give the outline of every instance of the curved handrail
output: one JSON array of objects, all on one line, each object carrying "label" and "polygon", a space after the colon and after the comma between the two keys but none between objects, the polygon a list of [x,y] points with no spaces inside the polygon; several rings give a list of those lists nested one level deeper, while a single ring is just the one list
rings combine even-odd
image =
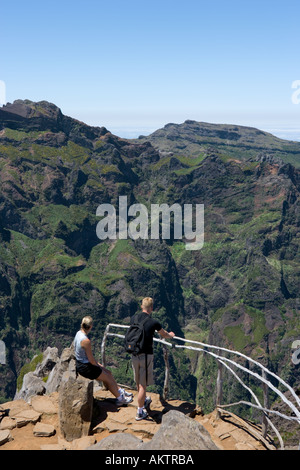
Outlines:
[{"label": "curved handrail", "polygon": [[[287,388],[291,393],[295,399],[299,407],[300,407],[300,400],[293,389],[282,379],[274,373],[258,362],[238,351],[236,351],[230,350],[225,348],[207,344],[191,340],[189,340],[175,336],[174,339],[175,339],[190,343],[198,344],[206,348],[216,349],[222,351],[237,355],[251,362],[259,367],[269,375],[273,376],[275,378],[285,386],[287,387]],[[300,413],[299,411],[295,411],[293,412]],[[262,380],[260,376],[258,377]],[[299,413],[299,417],[300,419],[300,415]]]},{"label": "curved handrail", "polygon": [[[300,400],[291,386],[284,381],[284,380],[261,364],[250,357],[238,351],[234,351],[226,348],[208,344],[197,341],[174,336],[173,340],[181,341],[188,343],[197,345],[198,347],[193,346],[179,345],[167,341],[163,339],[153,338],[154,341],[170,347],[181,348],[202,352],[215,358],[217,362],[230,371],[243,387],[247,389],[256,402],[256,405],[250,402],[242,401],[236,403],[225,405],[218,404],[216,409],[221,409],[239,404],[244,404],[255,408],[262,411],[268,423],[272,428],[279,440],[281,448],[285,448],[282,439],[278,431],[274,425],[270,420],[268,414],[274,414],[282,418],[300,423],[300,410],[276,387],[266,378],[266,375],[272,376],[285,387],[291,394],[300,409]],[[274,410],[268,409],[262,406],[254,392],[246,385],[229,365],[236,367],[254,377],[265,384],[279,396],[288,406],[296,416],[287,416]],[[255,372],[243,366],[234,360],[227,358],[209,350],[210,349],[217,350],[238,356],[258,366],[263,372],[262,376]],[[123,335],[109,332],[110,327],[123,328],[129,328],[129,325],[125,325],[109,323],[106,328],[101,347],[102,361],[105,365],[105,348],[107,335],[122,338],[126,337]]]}]

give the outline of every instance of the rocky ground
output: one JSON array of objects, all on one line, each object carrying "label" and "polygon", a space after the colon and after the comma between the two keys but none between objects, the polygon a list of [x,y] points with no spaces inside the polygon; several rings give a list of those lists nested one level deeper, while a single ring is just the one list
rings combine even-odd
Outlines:
[{"label": "rocky ground", "polygon": [[216,417],[216,412],[204,416],[202,410],[196,406],[189,403],[177,400],[163,401],[159,395],[151,393],[152,402],[149,409],[149,420],[135,421],[136,409],[136,392],[132,403],[125,407],[117,408],[110,392],[100,389],[94,389],[94,411],[90,436],[68,442],[62,438],[59,427],[58,402],[58,392],[48,395],[32,397],[29,404],[22,400],[16,400],[1,405],[2,409],[9,410],[8,416],[3,418],[0,425],[0,440],[1,450],[83,450],[116,433],[128,433],[146,442],[150,441],[160,428],[163,414],[171,410],[177,410],[190,417],[204,426],[210,435],[212,440],[220,450],[266,450],[265,446],[255,438],[256,427],[252,427],[252,433],[236,418],[225,414],[221,419]]}]

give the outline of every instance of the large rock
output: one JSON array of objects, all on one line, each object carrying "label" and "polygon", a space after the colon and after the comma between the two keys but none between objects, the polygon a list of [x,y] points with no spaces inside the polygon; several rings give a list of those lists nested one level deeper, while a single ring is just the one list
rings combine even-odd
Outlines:
[{"label": "large rock", "polygon": [[59,391],[59,417],[61,433],[65,440],[70,441],[89,435],[93,408],[93,381],[84,378],[79,376],[77,378],[73,370],[69,370],[64,373]]},{"label": "large rock", "polygon": [[202,425],[191,418],[178,411],[172,410],[163,416],[162,423],[159,430],[149,442],[143,444],[140,448],[142,450],[219,450],[212,440],[207,430]]},{"label": "large rock", "polygon": [[16,394],[14,399],[17,400],[23,399],[21,400],[29,401],[32,396],[39,395],[43,395],[45,392],[45,384],[41,377],[37,377],[34,372],[28,372],[28,373],[24,375],[23,382],[21,389]]},{"label": "large rock", "polygon": [[51,370],[49,374],[48,379],[45,386],[46,388],[46,394],[50,394],[59,390],[63,374],[68,370],[70,362],[74,357],[74,348],[72,347],[70,348],[65,348],[62,352],[61,356],[56,362],[54,366]]},{"label": "large rock", "polygon": [[134,436],[130,434],[124,433],[116,433],[105,438],[96,444],[89,447],[85,450],[134,450],[139,449],[143,442],[143,441]]},{"label": "large rock", "polygon": [[25,426],[29,423],[38,423],[36,422],[40,420],[41,414],[32,409],[28,409],[30,410],[24,410],[19,412],[18,414],[14,415],[14,419],[16,420],[16,426],[19,428]]},{"label": "large rock", "polygon": [[48,437],[54,435],[56,431],[55,430],[54,426],[50,424],[47,424],[39,422],[34,426],[33,433],[36,437]]},{"label": "large rock", "polygon": [[74,362],[74,348],[73,345],[69,348],[65,348],[62,352],[60,358],[58,355],[58,349],[49,347],[44,352],[42,361],[36,366],[35,370],[24,375],[22,386],[20,390],[15,395],[14,400],[22,399],[28,402],[33,396],[46,394],[48,395],[58,391],[60,386],[63,375],[70,367],[71,361]]},{"label": "large rock", "polygon": [[42,396],[35,396],[31,398],[30,403],[30,404],[34,410],[40,413],[48,415],[55,414],[59,413],[58,412],[58,406],[56,400],[49,396],[44,395]]},{"label": "large rock", "polygon": [[117,433],[109,436],[103,439],[98,443],[86,449],[89,450],[220,450],[213,442],[207,430],[201,424],[179,411],[171,410],[163,416],[162,423],[159,429],[154,435],[151,441],[145,443],[140,439],[128,433]]},{"label": "large rock", "polygon": [[58,354],[58,350],[56,347],[52,348],[51,347],[47,347],[43,354],[43,359],[41,363],[37,366],[35,371],[35,375],[42,378],[48,376],[51,371],[58,361],[59,359]]},{"label": "large rock", "polygon": [[0,446],[13,439],[9,430],[1,430],[0,433]]}]

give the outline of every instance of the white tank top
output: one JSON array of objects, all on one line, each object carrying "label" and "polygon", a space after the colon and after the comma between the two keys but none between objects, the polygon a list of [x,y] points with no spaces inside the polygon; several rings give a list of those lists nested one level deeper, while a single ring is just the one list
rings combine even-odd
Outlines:
[{"label": "white tank top", "polygon": [[82,340],[87,339],[87,337],[80,329],[75,336],[74,340],[75,356],[76,360],[77,360],[83,363],[88,363],[89,361],[88,359],[85,351],[83,347],[82,349],[81,342]]}]

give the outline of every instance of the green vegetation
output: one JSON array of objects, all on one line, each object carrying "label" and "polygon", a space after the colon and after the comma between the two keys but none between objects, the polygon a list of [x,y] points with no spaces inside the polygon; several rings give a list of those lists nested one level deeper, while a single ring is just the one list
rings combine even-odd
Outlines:
[{"label": "green vegetation", "polygon": [[[220,126],[187,122],[182,125],[170,125],[149,137],[131,141],[116,138],[103,129],[89,127],[65,117],[46,105],[30,105],[34,116],[46,116],[48,120],[32,125],[31,118],[2,124],[5,131],[0,135],[0,334],[8,348],[8,364],[1,369],[0,398],[14,396],[17,375],[20,383],[34,351],[42,351],[46,346],[69,347],[83,315],[93,315],[95,325],[93,332],[98,356],[104,330],[108,322],[128,324],[130,316],[137,311],[144,296],[153,296],[155,303],[155,316],[178,336],[239,351],[263,361],[275,372],[282,374],[295,388],[300,386],[300,374],[290,361],[292,341],[300,338],[299,303],[299,172],[289,162],[299,167],[300,144],[283,141],[261,131],[235,126]],[[149,209],[153,203],[205,204],[205,246],[198,252],[185,250],[185,240],[99,240],[96,235],[96,209],[100,203],[116,204],[120,195],[127,195],[129,205],[139,201]],[[213,358],[197,351],[172,349],[170,353],[171,377],[171,397],[197,401],[208,412],[214,408],[217,365]],[[110,340],[107,354],[114,374],[121,383],[132,383],[133,377],[121,344]],[[225,374],[224,383],[224,400],[231,401],[245,397],[244,391]],[[154,390],[161,393],[164,379],[163,356],[159,346],[156,359],[157,381]]]}]

